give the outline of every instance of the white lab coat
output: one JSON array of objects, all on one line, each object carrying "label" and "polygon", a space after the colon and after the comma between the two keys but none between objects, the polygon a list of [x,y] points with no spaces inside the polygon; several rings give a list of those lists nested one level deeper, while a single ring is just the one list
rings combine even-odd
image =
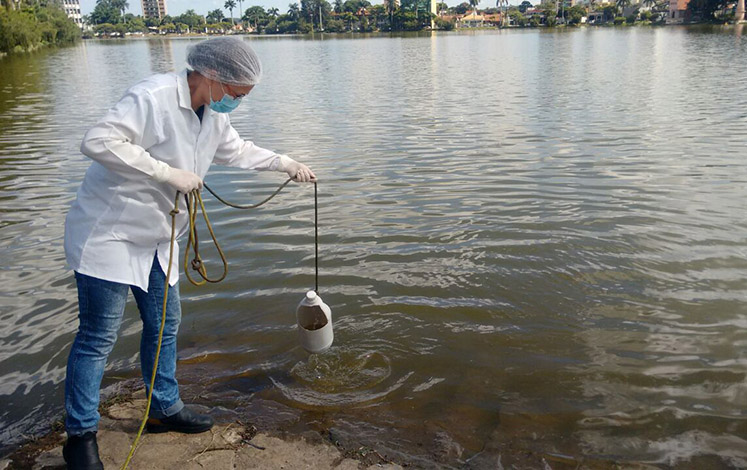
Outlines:
[{"label": "white lab coat", "polygon": [[[146,291],[155,252],[165,273],[167,269],[171,228],[170,212],[173,208],[176,190],[163,181],[164,165],[191,171],[203,179],[212,163],[248,169],[279,170],[281,156],[242,139],[231,125],[227,114],[214,112],[206,106],[201,123],[192,107],[186,70],[182,72],[154,75],[134,85],[114,107],[84,137],[80,150],[93,160],[66,219],[65,230],[65,250],[68,265],[77,272],[105,280],[137,286]],[[177,219],[177,235],[187,231],[187,216],[182,198]],[[171,286],[177,283],[179,252],[177,243],[172,261]]]}]

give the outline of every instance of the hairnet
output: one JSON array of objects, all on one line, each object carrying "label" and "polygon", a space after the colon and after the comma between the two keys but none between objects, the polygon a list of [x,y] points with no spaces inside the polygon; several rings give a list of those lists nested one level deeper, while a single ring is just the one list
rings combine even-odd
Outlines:
[{"label": "hairnet", "polygon": [[245,42],[239,39],[230,37],[219,37],[203,41],[190,48],[187,59],[189,66],[207,78],[231,85],[244,86],[249,86],[258,84],[261,78],[262,71],[261,62],[252,48]]}]

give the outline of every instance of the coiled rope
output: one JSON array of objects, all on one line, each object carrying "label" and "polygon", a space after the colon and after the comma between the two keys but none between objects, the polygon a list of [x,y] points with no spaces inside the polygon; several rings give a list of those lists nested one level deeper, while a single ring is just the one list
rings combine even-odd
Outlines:
[{"label": "coiled rope", "polygon": [[[218,283],[226,278],[228,270],[227,260],[218,242],[206,211],[199,189],[184,195],[188,214],[189,225],[187,247],[185,251],[184,270],[189,281],[196,286],[201,286],[207,283]],[[162,306],[162,315],[154,363],[148,392],[146,409],[137,434],[132,444],[128,456],[120,470],[126,470],[135,452],[148,418],[159,360],[166,317],[166,310],[171,272],[176,230],[176,216],[180,213],[179,206],[179,201],[181,193],[177,191],[174,203],[174,208],[170,211],[171,221],[171,232],[168,267],[164,284],[164,292]],[[214,244],[220,256],[223,266],[223,273],[218,279],[208,277],[204,263],[199,254],[199,243],[196,226],[198,208],[202,211],[203,217]],[[294,179],[290,177],[272,194],[257,204],[243,205],[228,202],[215,193],[207,184],[202,184],[217,200],[226,205],[233,208],[247,210],[258,208],[271,200]],[[314,180],[315,234],[315,286],[318,291],[318,254],[317,205],[317,182]],[[191,262],[191,268],[199,273],[202,280],[194,280],[189,273],[189,264],[187,260],[190,249],[194,250],[194,256]]]}]

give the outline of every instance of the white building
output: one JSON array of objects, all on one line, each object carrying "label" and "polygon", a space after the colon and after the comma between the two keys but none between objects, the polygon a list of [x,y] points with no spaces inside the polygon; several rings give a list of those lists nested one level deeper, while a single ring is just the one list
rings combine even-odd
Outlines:
[{"label": "white building", "polygon": [[80,1],[78,0],[60,0],[60,2],[66,15],[71,19],[81,28],[83,28],[83,23],[81,14]]},{"label": "white building", "polygon": [[154,18],[161,19],[167,15],[167,11],[166,0],[141,0],[143,14],[144,18]]}]

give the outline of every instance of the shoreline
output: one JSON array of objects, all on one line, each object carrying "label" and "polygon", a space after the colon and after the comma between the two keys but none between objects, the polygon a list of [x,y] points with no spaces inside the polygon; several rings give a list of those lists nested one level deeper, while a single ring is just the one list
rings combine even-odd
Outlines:
[{"label": "shoreline", "polygon": [[[255,424],[238,421],[223,421],[218,417],[212,430],[199,434],[183,434],[171,432],[156,434],[143,433],[129,468],[168,469],[179,468],[183,470],[209,468],[218,470],[238,468],[255,469],[282,468],[291,469],[298,468],[348,470],[374,469],[399,470],[403,467],[371,448],[347,449],[329,435],[312,431],[296,433],[277,429],[260,429]],[[120,468],[125,461],[140,424],[146,404],[146,397],[140,381],[131,379],[115,385],[113,393],[100,404],[101,418],[97,435],[100,455],[105,468]],[[0,470],[27,469],[65,469],[62,449],[66,437],[61,418],[52,423],[48,432],[19,444],[13,451],[0,459]],[[201,412],[210,412],[205,406],[192,405]]]}]

